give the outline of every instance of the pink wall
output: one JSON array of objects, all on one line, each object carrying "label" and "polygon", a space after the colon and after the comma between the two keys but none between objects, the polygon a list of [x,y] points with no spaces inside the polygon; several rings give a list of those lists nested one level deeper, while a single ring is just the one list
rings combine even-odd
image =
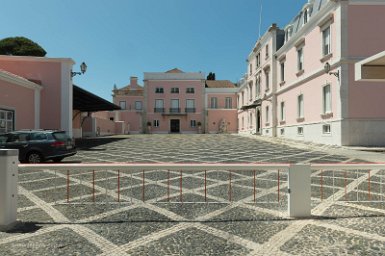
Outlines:
[{"label": "pink wall", "polygon": [[216,97],[217,99],[217,108],[220,109],[225,108],[226,98],[229,97],[231,98],[232,104],[231,108],[236,109],[237,107],[237,94],[235,93],[207,93],[207,105],[209,109],[211,106],[211,99],[212,97]]},{"label": "pink wall", "polygon": [[[202,81],[186,81],[182,80],[170,81],[157,81],[149,80],[146,85],[147,95],[147,102],[145,103],[147,107],[147,120],[153,124],[153,120],[159,120],[159,127],[152,127],[152,132],[167,133],[170,131],[170,119],[180,119],[180,132],[196,132],[198,131],[197,127],[190,127],[190,120],[196,120],[197,124],[199,122],[203,123],[204,107],[203,94],[204,96],[204,86]],[[179,105],[181,113],[185,113],[186,103],[186,99],[194,99],[196,112],[194,113],[188,113],[185,115],[162,115],[162,113],[154,113],[155,103],[156,99],[164,99],[164,105],[165,113],[169,113],[169,108],[171,108],[171,99],[179,99]],[[164,90],[164,94],[154,92],[157,87],[162,87]],[[179,94],[171,93],[171,88],[178,87],[179,89]],[[194,88],[194,93],[192,94],[186,92],[186,88]]]},{"label": "pink wall", "polygon": [[385,6],[380,4],[376,5],[349,5],[348,10],[349,19],[348,36],[348,49],[350,56],[359,57],[367,57],[378,53],[384,50],[385,46],[385,34],[382,28],[385,23]]},{"label": "pink wall", "polygon": [[24,129],[31,129],[35,127],[35,114],[34,89],[30,89],[3,81],[0,80],[0,86],[1,90],[0,97],[0,108],[4,107],[5,108],[11,110],[15,110],[15,130]]},{"label": "pink wall", "polygon": [[235,109],[227,109],[229,110],[221,109],[209,109],[208,112],[208,132],[211,133],[218,133],[220,129],[220,124],[224,119],[227,123],[227,132],[232,133],[238,132],[237,131],[237,126],[238,128],[237,121],[238,123],[237,116],[237,110]]},{"label": "pink wall", "polygon": [[1,60],[0,64],[0,68],[25,78],[40,81],[43,88],[41,91],[41,103],[40,107],[41,111],[40,116],[41,118],[40,123],[40,127],[44,129],[60,129],[61,125],[61,63],[52,61],[42,62],[44,61],[35,61],[31,60],[27,61],[5,60]]}]

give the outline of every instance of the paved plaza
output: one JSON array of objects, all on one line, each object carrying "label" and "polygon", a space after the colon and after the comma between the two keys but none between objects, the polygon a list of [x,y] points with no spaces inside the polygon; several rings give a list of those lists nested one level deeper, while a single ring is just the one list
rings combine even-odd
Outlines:
[{"label": "paved plaza", "polygon": [[[87,171],[73,170],[69,172],[46,170],[37,171],[21,171],[19,175],[18,226],[7,232],[0,232],[0,255],[383,255],[385,250],[385,204],[383,195],[385,175],[384,170],[361,170],[347,171],[313,170],[312,175],[312,214],[315,218],[296,220],[287,217],[287,177],[285,171],[273,170],[225,171],[203,170],[188,172],[162,170],[142,171]],[[347,163],[384,162],[384,154],[352,150],[347,148],[290,142],[247,136],[225,135],[131,135],[85,140],[78,143],[79,149],[78,155],[65,159],[65,163],[164,163]],[[119,183],[119,195],[116,191]]]}]

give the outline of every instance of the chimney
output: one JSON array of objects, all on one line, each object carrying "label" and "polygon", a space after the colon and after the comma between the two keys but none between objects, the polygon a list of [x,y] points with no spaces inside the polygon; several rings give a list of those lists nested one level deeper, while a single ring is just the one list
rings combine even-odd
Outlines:
[{"label": "chimney", "polygon": [[138,78],[134,76],[131,76],[130,79],[130,86],[133,87],[134,87],[138,86],[137,79],[138,81]]}]

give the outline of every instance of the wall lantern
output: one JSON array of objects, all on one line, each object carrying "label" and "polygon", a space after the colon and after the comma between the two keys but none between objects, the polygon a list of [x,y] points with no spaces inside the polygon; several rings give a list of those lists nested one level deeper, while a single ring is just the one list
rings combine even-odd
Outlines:
[{"label": "wall lantern", "polygon": [[87,64],[86,66],[85,62],[82,62],[80,66],[80,68],[81,72],[75,72],[71,71],[71,77],[73,77],[77,75],[81,75],[85,73],[87,69]]},{"label": "wall lantern", "polygon": [[336,72],[330,72],[331,68],[331,64],[330,66],[329,62],[326,62],[324,66],[324,70],[326,74],[327,72],[329,75],[333,75],[337,77],[338,79],[339,81],[340,79],[340,73],[338,69]]}]

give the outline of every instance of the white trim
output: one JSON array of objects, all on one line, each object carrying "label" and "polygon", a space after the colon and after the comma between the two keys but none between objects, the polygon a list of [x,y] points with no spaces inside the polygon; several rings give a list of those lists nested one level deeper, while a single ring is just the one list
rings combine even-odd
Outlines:
[{"label": "white trim", "polygon": [[2,72],[0,69],[0,80],[21,86],[22,86],[29,89],[37,89],[41,90],[42,88],[43,87],[26,79],[21,77],[20,78],[16,75],[14,76],[5,72]]},{"label": "white trim", "polygon": [[73,87],[71,75],[72,65],[71,63],[61,63],[61,82],[60,86],[61,92],[61,116],[60,129],[67,132],[70,137],[72,137],[72,128],[73,98]]},{"label": "white trim", "polygon": [[385,5],[385,2],[382,0],[350,0],[349,3],[349,5]]},{"label": "white trim", "polygon": [[34,128],[36,129],[40,129],[40,95],[40,90],[35,90],[34,93],[34,114],[35,118],[34,123]]}]

